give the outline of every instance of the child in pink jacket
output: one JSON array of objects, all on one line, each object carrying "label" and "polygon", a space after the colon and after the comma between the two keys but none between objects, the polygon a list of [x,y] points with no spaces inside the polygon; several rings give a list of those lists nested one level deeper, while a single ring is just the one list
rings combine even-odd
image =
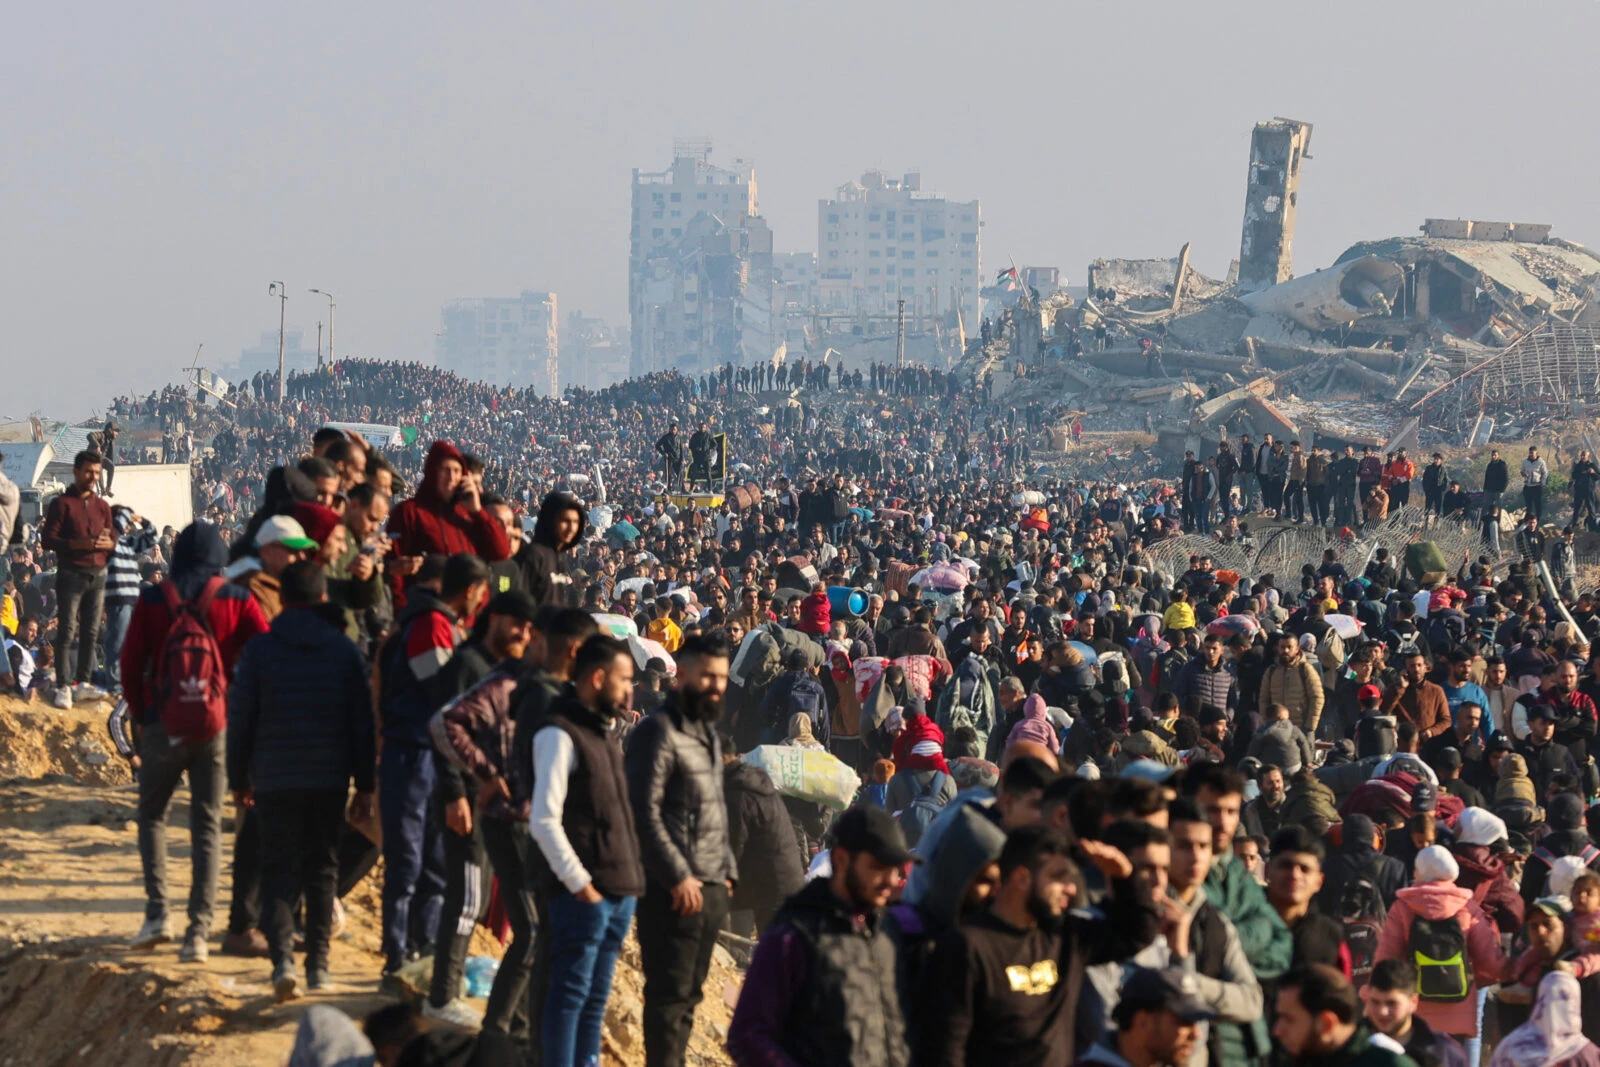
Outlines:
[{"label": "child in pink jacket", "polygon": [[1416,1010],[1434,1030],[1462,1038],[1477,1037],[1477,987],[1499,982],[1506,963],[1499,941],[1499,931],[1473,900],[1471,891],[1455,884],[1460,870],[1453,856],[1442,846],[1430,846],[1419,851],[1414,866],[1414,884],[1398,891],[1381,932],[1375,962],[1398,957],[1415,962],[1410,945],[1412,922],[1418,916],[1434,922],[1454,917],[1464,929],[1469,984],[1464,998],[1455,1002],[1421,999]]}]

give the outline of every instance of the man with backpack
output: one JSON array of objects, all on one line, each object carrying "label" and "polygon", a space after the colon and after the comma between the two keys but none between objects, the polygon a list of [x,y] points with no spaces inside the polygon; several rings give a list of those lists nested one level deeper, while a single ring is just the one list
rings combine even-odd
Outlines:
[{"label": "man with backpack", "polygon": [[831,738],[829,710],[825,692],[805,650],[791,647],[784,655],[783,665],[786,671],[768,687],[761,709],[761,719],[766,725],[759,744],[783,743],[788,734],[789,725],[794,715],[803,713],[811,719],[812,734],[825,749]]},{"label": "man with backpack", "polygon": [[356,822],[370,818],[375,788],[375,725],[367,669],[359,652],[343,633],[343,611],[327,602],[326,578],[319,564],[307,561],[293,564],[279,575],[285,607],[266,634],[257,636],[244,648],[228,697],[227,774],[239,808],[255,808],[259,822],[264,920],[273,967],[274,995],[280,1003],[296,996],[299,977],[293,962],[293,916],[300,896],[305,902],[306,985],[312,991],[326,991],[331,985],[329,961],[340,837],[351,778],[358,793],[353,804]]},{"label": "man with backpack", "polygon": [[1345,940],[1350,949],[1352,969],[1358,980],[1373,966],[1379,934],[1396,894],[1406,881],[1404,865],[1398,860],[1381,852],[1382,839],[1369,816],[1351,813],[1343,820],[1340,847],[1326,861],[1322,888],[1317,895],[1317,906],[1321,913],[1339,920],[1344,926]]},{"label": "man with backpack", "polygon": [[1472,892],[1456,884],[1460,871],[1457,862],[1445,848],[1435,845],[1420,850],[1415,861],[1413,884],[1398,891],[1379,940],[1376,960],[1406,959],[1418,969],[1419,1013],[1434,1030],[1460,1037],[1477,1037],[1477,987],[1497,983],[1506,963],[1497,928],[1474,900]]},{"label": "man with backpack", "polygon": [[170,579],[142,591],[134,610],[122,656],[122,677],[140,761],[138,839],[146,893],[145,921],[131,945],[144,949],[172,938],[167,912],[165,824],[173,793],[186,773],[189,779],[192,880],[181,962],[204,961],[218,886],[221,852],[221,809],[226,789],[224,762],[228,679],[245,643],[268,628],[259,606],[246,590],[226,583],[222,575],[228,550],[215,526],[199,520],[186,528],[175,541]]}]

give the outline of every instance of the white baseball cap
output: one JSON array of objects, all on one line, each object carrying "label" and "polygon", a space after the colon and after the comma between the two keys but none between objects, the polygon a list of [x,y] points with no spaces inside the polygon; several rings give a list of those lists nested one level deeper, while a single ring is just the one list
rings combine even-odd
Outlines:
[{"label": "white baseball cap", "polygon": [[255,539],[256,546],[261,547],[273,544],[280,544],[288,548],[298,550],[313,550],[319,548],[318,543],[307,536],[301,524],[291,516],[274,516],[266,521],[260,528]]}]

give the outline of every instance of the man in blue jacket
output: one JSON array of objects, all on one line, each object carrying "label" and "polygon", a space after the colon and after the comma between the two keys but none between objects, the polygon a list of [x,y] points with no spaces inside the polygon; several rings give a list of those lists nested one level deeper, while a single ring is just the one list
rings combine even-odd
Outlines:
[{"label": "man in blue jacket", "polygon": [[239,808],[255,807],[260,825],[264,927],[270,949],[275,997],[280,1003],[298,995],[299,978],[293,959],[293,918],[299,896],[304,895],[307,987],[315,991],[331,987],[328,967],[340,837],[351,778],[358,792],[352,807],[358,821],[370,816],[375,786],[375,724],[364,658],[344,633],[342,609],[327,602],[326,576],[317,562],[303,561],[287,567],[280,579],[285,608],[268,630],[245,645],[229,693],[227,764],[229,781]]}]

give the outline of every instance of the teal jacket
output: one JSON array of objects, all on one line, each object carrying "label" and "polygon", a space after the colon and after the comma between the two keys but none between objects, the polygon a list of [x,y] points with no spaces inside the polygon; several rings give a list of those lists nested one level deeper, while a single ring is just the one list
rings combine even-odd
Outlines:
[{"label": "teal jacket", "polygon": [[[1292,933],[1269,903],[1262,889],[1249,874],[1242,862],[1230,854],[1215,861],[1205,883],[1206,896],[1235,926],[1243,951],[1258,979],[1265,984],[1283,975],[1290,966],[1293,949]],[[1263,1062],[1271,1049],[1270,1037],[1263,1017],[1246,1024],[1216,1023],[1225,1064],[1250,1064]]]}]

